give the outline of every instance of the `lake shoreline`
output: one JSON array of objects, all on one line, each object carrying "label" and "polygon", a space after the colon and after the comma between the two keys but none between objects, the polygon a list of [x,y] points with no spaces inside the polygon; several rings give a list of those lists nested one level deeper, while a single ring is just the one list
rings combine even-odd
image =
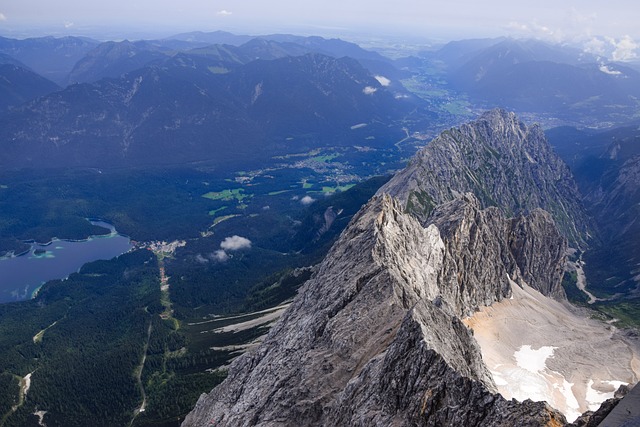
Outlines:
[{"label": "lake shoreline", "polygon": [[23,240],[22,243],[30,245],[30,248],[16,254],[15,251],[9,251],[4,255],[0,256],[0,261],[20,257],[29,254],[34,251],[34,246],[38,246],[47,247],[51,245],[55,242],[68,242],[77,243],[86,242],[96,238],[108,238],[117,235],[132,240],[130,236],[119,233],[113,225],[99,218],[86,218],[91,224],[108,230],[108,233],[102,234],[92,234],[85,238],[77,239],[52,237],[50,241],[43,243],[39,242],[34,239]]},{"label": "lake shoreline", "polygon": [[94,234],[82,239],[62,239],[55,237],[45,243],[39,243],[35,239],[23,241],[24,245],[29,245],[29,249],[18,254],[12,253],[0,257],[0,275],[3,279],[0,288],[0,304],[33,299],[38,295],[41,287],[46,283],[52,280],[63,280],[79,270],[86,264],[93,261],[110,259],[132,251],[136,246],[129,236],[119,234],[114,226],[103,221],[88,218],[92,225],[100,227],[96,231],[100,232],[104,230],[105,234]]}]

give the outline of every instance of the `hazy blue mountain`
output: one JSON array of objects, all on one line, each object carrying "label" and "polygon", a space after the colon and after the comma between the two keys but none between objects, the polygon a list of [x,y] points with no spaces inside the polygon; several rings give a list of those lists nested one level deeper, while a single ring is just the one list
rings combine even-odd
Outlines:
[{"label": "hazy blue mountain", "polygon": [[260,36],[260,38],[283,43],[294,43],[305,47],[314,52],[336,57],[348,56],[360,60],[362,59],[391,62],[389,59],[376,52],[366,50],[354,43],[348,42],[337,38],[327,39],[317,36],[312,36],[308,37],[286,34],[276,34],[272,35]]},{"label": "hazy blue mountain", "polygon": [[32,71],[28,66],[7,54],[0,53],[0,64],[9,64],[13,65]]},{"label": "hazy blue mountain", "polygon": [[27,69],[11,64],[5,63],[0,65],[0,112],[10,107],[14,107],[41,96],[51,93],[60,89],[60,87],[51,81]]},{"label": "hazy blue mountain", "polygon": [[288,56],[299,56],[311,53],[309,50],[299,45],[291,43],[280,43],[259,38],[255,38],[240,46],[236,46],[225,44],[210,45],[205,47],[193,49],[187,52],[190,55],[196,55],[205,57],[210,61],[218,62],[219,68],[214,71],[220,73],[229,71],[231,69],[258,59],[269,60],[287,57]]},{"label": "hazy blue mountain", "polygon": [[[478,51],[468,51],[472,56],[456,70],[455,77],[464,80],[482,79],[484,75],[494,73],[514,65],[529,62],[547,61],[556,63],[575,64],[580,63],[584,53],[576,49],[563,46],[549,44],[538,40],[525,40],[505,39]],[[479,47],[480,43],[471,43],[468,47]],[[490,39],[486,42],[490,43],[494,39]]]},{"label": "hazy blue mountain", "polygon": [[152,42],[141,41],[133,42],[127,40],[120,42],[106,42],[99,45],[90,51],[75,64],[68,77],[68,83],[78,83],[93,82],[105,77],[118,77],[123,74],[145,66],[153,62],[159,62],[166,58],[172,51]]},{"label": "hazy blue mountain", "polygon": [[[254,49],[259,44],[253,40],[258,39],[270,42],[276,42],[287,55],[297,55],[305,53],[317,53],[338,58],[346,56],[357,59],[366,68],[376,74],[383,74],[387,77],[397,79],[406,77],[406,73],[400,71],[392,65],[393,61],[376,52],[364,49],[356,44],[339,39],[327,39],[317,36],[302,36],[287,34],[276,34],[255,36],[237,35],[221,31],[208,33],[198,32],[179,34],[162,42],[178,40],[193,43],[202,43],[202,47],[213,44],[228,45],[239,47],[252,42]],[[258,54],[256,58],[269,59]],[[272,50],[276,45],[272,44]]]},{"label": "hazy blue mountain", "polygon": [[500,43],[505,38],[488,38],[486,39],[473,39],[454,41],[449,42],[435,52],[423,52],[421,56],[432,58],[442,61],[451,69],[455,69],[462,65],[483,50]]},{"label": "hazy blue mountain", "polygon": [[182,41],[199,44],[203,46],[215,44],[225,44],[238,46],[243,44],[256,37],[255,36],[243,35],[238,35],[223,31],[206,32],[196,31],[192,32],[178,34],[165,39],[167,41]]},{"label": "hazy blue mountain", "polygon": [[[399,127],[389,128],[390,123],[414,112],[416,99],[396,97],[396,92],[383,86],[352,58],[337,59],[315,54],[268,61],[254,61],[223,74],[217,73],[206,56],[178,54],[161,66],[146,67],[116,79],[104,79],[92,84],[76,84],[0,117],[0,138],[3,142],[0,164],[12,168],[71,166],[110,167],[182,163],[206,161],[219,165],[228,165],[232,162],[252,162],[294,148],[298,150],[325,144],[388,144],[383,135],[393,135],[391,142],[401,133]],[[367,123],[372,132],[381,138],[365,142],[361,133],[353,132],[350,126]]]},{"label": "hazy blue mountain", "polygon": [[579,120],[582,116],[600,120],[618,115],[630,116],[636,105],[636,99],[640,94],[640,74],[631,68],[616,64],[599,63],[576,49],[531,40],[525,41],[508,39],[482,50],[455,70],[450,70],[448,77],[451,87],[467,93],[475,102],[488,106],[502,106],[522,111],[550,114],[569,120]]},{"label": "hazy blue mountain", "polygon": [[56,38],[50,37],[31,38],[22,40],[0,37],[0,52],[9,55],[25,64],[39,74],[61,85],[65,84],[68,73],[72,70],[78,60],[99,44],[97,41],[82,37],[68,37]]}]

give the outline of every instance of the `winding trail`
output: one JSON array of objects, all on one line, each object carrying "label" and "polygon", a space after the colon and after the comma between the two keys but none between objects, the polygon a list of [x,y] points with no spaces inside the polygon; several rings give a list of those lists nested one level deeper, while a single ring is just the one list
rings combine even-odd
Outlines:
[{"label": "winding trail", "polygon": [[20,388],[18,398],[18,403],[11,407],[10,411],[2,416],[0,420],[0,426],[4,425],[9,417],[23,405],[31,384],[31,377],[33,373],[32,371],[23,378],[16,376],[20,382]]},{"label": "winding trail", "polygon": [[146,360],[150,337],[152,330],[152,325],[150,321],[147,331],[147,336],[146,341],[143,348],[143,356],[141,362],[139,366],[136,370],[136,379],[141,392],[142,398],[142,402],[140,406],[134,410],[134,414],[129,424],[130,427],[132,426],[136,418],[140,413],[144,412],[146,408],[147,398],[143,383],[141,378],[144,366]]}]

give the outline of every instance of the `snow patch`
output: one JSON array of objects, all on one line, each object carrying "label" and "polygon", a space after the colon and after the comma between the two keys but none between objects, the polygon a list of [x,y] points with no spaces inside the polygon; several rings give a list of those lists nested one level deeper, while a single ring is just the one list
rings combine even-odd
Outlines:
[{"label": "snow patch", "polygon": [[546,360],[553,355],[554,350],[558,347],[543,346],[536,350],[535,350],[529,345],[523,345],[514,355],[515,358],[519,367],[533,373],[539,373],[545,369],[546,369]]},{"label": "snow patch", "polygon": [[601,381],[601,388],[609,389],[612,391],[604,392],[594,388],[594,383],[593,379],[590,379],[587,385],[586,394],[586,400],[589,406],[589,410],[596,411],[600,406],[602,402],[613,397],[616,390],[622,385],[627,385],[627,383],[619,381]]}]

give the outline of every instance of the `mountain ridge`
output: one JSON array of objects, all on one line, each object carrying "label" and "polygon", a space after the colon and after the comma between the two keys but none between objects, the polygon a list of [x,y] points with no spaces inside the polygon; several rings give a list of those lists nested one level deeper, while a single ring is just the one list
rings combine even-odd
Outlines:
[{"label": "mountain ridge", "polygon": [[513,114],[501,109],[495,109],[481,115],[476,121],[445,131],[417,153],[407,168],[400,172],[378,191],[391,194],[402,202],[407,210],[423,222],[427,220],[434,206],[467,192],[473,192],[484,207],[497,206],[508,215],[527,213],[540,207],[551,213],[555,221],[573,245],[585,245],[589,228],[589,221],[581,205],[579,192],[568,167],[553,151],[540,127],[536,125],[528,127]]},{"label": "mountain ridge", "polygon": [[[210,70],[206,59],[197,56],[179,55],[164,65],[144,68],[117,79],[105,79],[92,84],[77,84],[0,116],[0,135],[3,147],[0,163],[12,169],[30,167],[92,167],[105,168],[185,163],[207,161],[219,167],[228,163],[268,157],[296,146],[301,151],[310,145],[345,144],[357,137],[350,128],[356,123],[367,123],[380,131],[380,135],[401,134],[399,127],[394,131],[386,126],[413,113],[417,100],[396,98],[392,90],[384,87],[353,59],[334,59],[317,53],[268,61],[254,61],[228,73],[218,74]],[[381,141],[368,141],[366,145],[385,144]]]},{"label": "mountain ridge", "polygon": [[[471,333],[459,320],[482,308],[512,297],[512,288],[533,286],[545,295],[564,300],[561,282],[567,242],[557,229],[551,215],[536,207],[511,218],[499,207],[485,205],[463,185],[453,195],[435,203],[424,218],[406,210],[406,202],[388,193],[403,194],[399,189],[413,178],[412,188],[432,188],[427,180],[419,181],[415,169],[424,166],[413,160],[372,198],[352,220],[311,279],[302,288],[293,303],[258,349],[241,356],[232,363],[227,380],[201,399],[182,425],[186,427],[213,422],[219,425],[356,425],[360,426],[505,425],[565,425],[565,417],[544,403],[507,401],[496,392],[496,386]],[[521,143],[527,127],[518,125],[518,132],[513,132],[514,117],[503,111],[496,111],[466,126],[481,135],[489,125],[495,127],[492,138]],[[541,168],[552,169],[556,163],[544,163],[535,157],[538,152],[529,153]],[[509,144],[495,143],[499,154],[507,156]],[[530,179],[534,172],[520,164],[519,172]],[[484,178],[501,181],[499,169]],[[571,194],[554,193],[548,197],[573,198]],[[544,145],[544,140],[536,137],[532,142]]]}]

